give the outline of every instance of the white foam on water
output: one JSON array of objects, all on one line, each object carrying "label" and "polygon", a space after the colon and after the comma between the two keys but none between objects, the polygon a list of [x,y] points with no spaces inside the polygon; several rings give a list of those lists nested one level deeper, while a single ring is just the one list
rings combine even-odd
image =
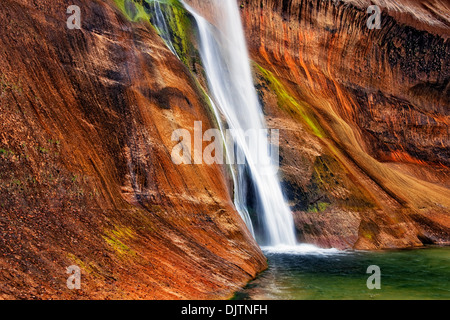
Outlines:
[{"label": "white foam on water", "polygon": [[342,251],[334,248],[326,249],[322,248],[309,244],[299,244],[292,246],[288,245],[266,246],[261,247],[262,251],[266,254],[280,254],[303,255],[330,255],[343,254],[347,251]]}]

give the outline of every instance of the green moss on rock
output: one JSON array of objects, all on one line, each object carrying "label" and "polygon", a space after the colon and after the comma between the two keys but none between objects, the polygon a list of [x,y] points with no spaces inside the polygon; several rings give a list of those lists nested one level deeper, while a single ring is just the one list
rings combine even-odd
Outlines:
[{"label": "green moss on rock", "polygon": [[278,104],[280,108],[296,115],[300,117],[299,118],[315,136],[321,138],[325,137],[325,133],[312,111],[308,107],[306,104],[298,101],[289,93],[287,89],[276,77],[273,73],[265,69],[261,66],[255,63],[258,70],[266,81],[270,88],[276,95],[278,100]]}]

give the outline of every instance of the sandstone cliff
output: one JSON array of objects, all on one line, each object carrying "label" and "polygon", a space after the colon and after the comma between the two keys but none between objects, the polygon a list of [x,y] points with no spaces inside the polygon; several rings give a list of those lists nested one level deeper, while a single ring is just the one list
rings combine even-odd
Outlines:
[{"label": "sandstone cliff", "polygon": [[[241,286],[265,268],[266,262],[233,206],[225,173],[220,166],[176,166],[171,162],[172,130],[179,128],[191,128],[195,121],[203,121],[205,129],[212,124],[204,97],[187,69],[168,49],[149,23],[131,23],[125,19],[113,1],[74,1],[82,10],[82,30],[69,30],[66,25],[68,3],[63,1],[4,0],[0,12],[0,178],[0,298],[90,298],[98,299],[137,298],[204,299],[229,297]],[[70,291],[66,286],[66,266],[78,265],[82,271],[82,289]]]},{"label": "sandstone cliff", "polygon": [[242,14],[252,57],[255,61],[260,92],[271,126],[286,128],[281,144],[286,191],[294,207],[298,230],[303,240],[326,246],[365,248],[381,248],[414,246],[426,243],[450,243],[449,101],[450,49],[448,39],[450,23],[446,14],[450,8],[441,1],[416,2],[412,1],[401,1],[395,6],[383,1],[374,1],[382,8],[381,29],[368,30],[367,23],[369,1],[311,1],[305,0],[279,1],[241,1]]}]

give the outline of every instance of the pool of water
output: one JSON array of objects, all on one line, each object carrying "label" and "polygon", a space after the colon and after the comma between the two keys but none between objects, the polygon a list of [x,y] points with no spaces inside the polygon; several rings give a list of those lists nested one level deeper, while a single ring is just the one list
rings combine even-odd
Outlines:
[{"label": "pool of water", "polygon": [[[298,248],[262,248],[268,260],[269,268],[241,291],[236,294],[235,299],[248,300],[270,300],[274,299],[293,300],[304,300],[339,299],[343,300],[360,299],[450,299],[450,247],[432,247],[420,249],[370,252],[354,251],[321,250],[314,247],[305,245]],[[379,267],[381,272],[381,289],[368,290],[367,281],[371,274],[366,273],[370,265],[375,265]]]}]

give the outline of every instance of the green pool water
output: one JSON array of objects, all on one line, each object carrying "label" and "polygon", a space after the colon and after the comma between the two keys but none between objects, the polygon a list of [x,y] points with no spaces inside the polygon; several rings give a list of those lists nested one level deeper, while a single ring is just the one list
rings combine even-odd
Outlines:
[{"label": "green pool water", "polygon": [[[316,300],[329,299],[349,300],[354,299],[408,299],[450,299],[450,247],[430,247],[421,249],[373,252],[324,250],[287,250],[280,252],[270,249],[263,249],[268,259],[269,269],[262,274],[241,291],[236,294],[235,299],[250,299],[257,300],[264,299],[303,300],[312,299]],[[367,279],[372,275],[367,273],[367,268],[372,265],[379,266],[381,271],[381,289],[368,290]]]}]

